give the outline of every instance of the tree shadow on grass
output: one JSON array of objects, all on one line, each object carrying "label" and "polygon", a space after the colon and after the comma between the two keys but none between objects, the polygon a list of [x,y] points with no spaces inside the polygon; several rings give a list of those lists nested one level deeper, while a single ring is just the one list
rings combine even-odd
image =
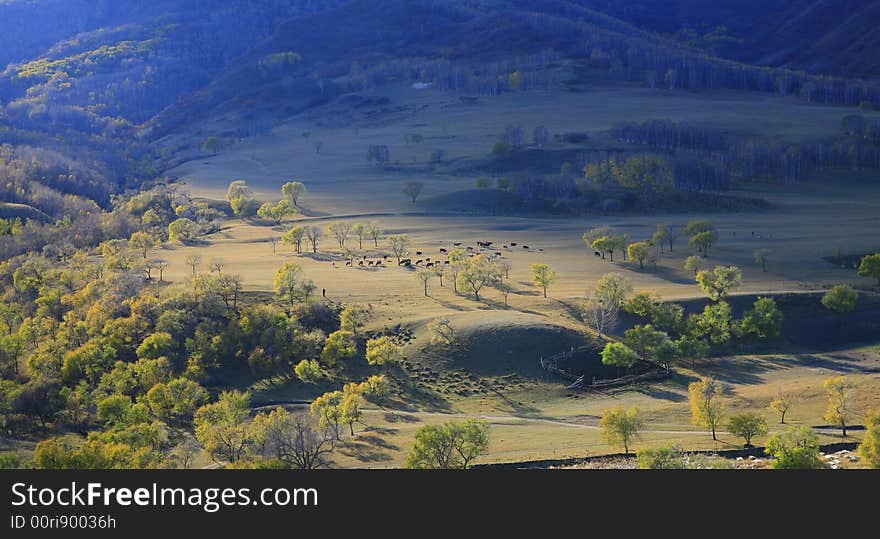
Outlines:
[{"label": "tree shadow on grass", "polygon": [[389,452],[400,448],[375,435],[369,435],[359,434],[352,438],[345,440],[338,450],[342,454],[356,459],[362,462],[380,462],[392,460],[393,456]]},{"label": "tree shadow on grass", "polygon": [[695,282],[693,278],[684,277],[679,273],[675,269],[663,266],[655,266],[644,271],[644,272],[658,277],[668,282],[685,285],[692,284]]}]

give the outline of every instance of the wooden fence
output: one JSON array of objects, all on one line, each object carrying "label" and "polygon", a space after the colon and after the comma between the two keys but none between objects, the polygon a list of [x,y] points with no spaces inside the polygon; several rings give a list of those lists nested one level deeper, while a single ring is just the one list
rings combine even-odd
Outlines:
[{"label": "wooden fence", "polygon": [[586,385],[586,375],[578,375],[565,366],[566,362],[570,360],[578,353],[591,350],[593,346],[585,345],[544,358],[540,358],[541,369],[555,374],[571,382],[566,389],[582,389],[586,387],[599,389],[625,385],[646,381],[661,379],[668,377],[671,373],[668,369],[655,366],[651,371],[645,373],[609,379],[598,380],[594,377],[589,385]]}]

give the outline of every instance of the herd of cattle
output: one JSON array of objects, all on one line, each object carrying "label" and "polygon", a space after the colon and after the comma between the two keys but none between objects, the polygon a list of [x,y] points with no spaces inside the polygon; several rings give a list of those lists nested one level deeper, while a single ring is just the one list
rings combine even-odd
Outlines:
[{"label": "herd of cattle", "polygon": [[[453,248],[462,248],[470,258],[480,254],[487,254],[491,257],[496,258],[503,257],[505,251],[511,251],[517,248],[527,251],[534,250],[530,246],[513,242],[502,244],[501,250],[493,250],[494,241],[476,241],[476,247],[463,245],[462,241],[453,243]],[[450,261],[447,257],[450,249],[440,247],[439,252],[441,256],[433,258],[426,256],[424,251],[415,251],[416,257],[402,258],[397,265],[409,269],[414,269],[418,267],[432,268],[450,265]],[[356,265],[360,267],[388,267],[390,255],[385,255],[379,260],[371,260],[365,255],[359,260],[349,260],[344,264],[350,267]],[[535,249],[541,253],[545,249]]]}]

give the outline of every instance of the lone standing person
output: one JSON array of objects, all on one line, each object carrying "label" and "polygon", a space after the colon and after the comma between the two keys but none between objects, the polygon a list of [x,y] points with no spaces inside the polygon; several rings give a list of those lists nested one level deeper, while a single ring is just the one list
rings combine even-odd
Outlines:
[{"label": "lone standing person", "polygon": [[322,288],[322,297],[325,298],[326,298],[326,288]]}]

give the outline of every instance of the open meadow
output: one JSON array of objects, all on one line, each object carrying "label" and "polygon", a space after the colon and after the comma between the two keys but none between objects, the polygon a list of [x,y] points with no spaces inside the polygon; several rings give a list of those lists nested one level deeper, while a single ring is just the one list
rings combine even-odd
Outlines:
[{"label": "open meadow", "polygon": [[[245,179],[258,199],[278,200],[282,182],[295,178],[308,186],[300,213],[279,226],[241,219],[228,220],[220,231],[192,245],[166,244],[153,254],[170,262],[165,279],[182,284],[191,273],[186,257],[199,255],[207,273],[210,261],[221,260],[223,272],[240,276],[247,292],[271,293],[273,274],[283,262],[297,262],[323,301],[369,306],[371,314],[366,330],[403,326],[415,332],[398,373],[396,406],[367,410],[355,433],[334,456],[335,465],[347,467],[399,467],[418,427],[456,417],[482,417],[493,425],[492,444],[481,462],[507,462],[602,454],[616,451],[602,442],[597,424],[603,410],[613,405],[637,405],[648,420],[643,445],[679,444],[686,449],[728,449],[742,446],[732,436],[720,434],[718,443],[690,421],[686,384],[699,376],[712,375],[728,384],[730,412],[755,411],[771,418],[771,433],[779,429],[767,404],[781,391],[797,396],[790,423],[821,426],[824,407],[823,379],[845,373],[855,384],[859,414],[879,404],[880,350],[875,346],[816,351],[796,341],[772,350],[708,359],[680,367],[669,380],[610,391],[566,391],[567,382],[539,369],[538,360],[589,339],[578,309],[603,274],[617,271],[631,280],[636,291],[655,291],[668,300],[690,300],[703,295],[682,262],[695,252],[683,237],[646,270],[616,254],[614,262],[597,257],[580,237],[588,229],[606,225],[636,241],[649,238],[659,222],[680,228],[693,219],[711,219],[719,234],[706,263],[739,266],[744,272],[740,295],[772,295],[815,292],[846,282],[870,293],[871,282],[822,258],[840,253],[857,255],[877,251],[880,220],[880,185],[873,174],[838,170],[793,187],[756,183],[741,186],[730,194],[765,199],[771,207],[747,212],[512,216],[459,211],[453,201],[481,195],[473,189],[476,174],[463,167],[424,167],[431,150],[442,149],[451,163],[477,162],[489,153],[498,133],[508,124],[546,124],[551,132],[588,131],[597,150],[615,144],[603,132],[622,121],[657,117],[691,121],[741,135],[804,140],[836,132],[844,108],[806,106],[791,100],[721,92],[698,96],[666,95],[639,88],[588,87],[572,93],[510,95],[465,105],[449,94],[403,88],[363,93],[362,106],[337,106],[275,125],[272,132],[182,164],[171,172],[193,196],[222,200],[230,180]],[[480,297],[453,292],[451,282],[430,281],[427,296],[412,270],[399,267],[385,244],[348,238],[357,255],[351,268],[325,227],[335,222],[376,223],[388,234],[408,235],[410,257],[442,262],[455,243],[478,249],[476,241],[492,241],[489,251],[510,265],[508,306],[498,292],[487,289]],[[428,352],[427,325],[446,317],[470,343],[466,352],[451,360]],[[316,390],[295,382],[254,385],[255,405],[285,403],[295,409],[316,396]],[[325,231],[316,253],[295,254],[289,245],[272,243],[294,224],[316,225]],[[559,274],[546,299],[532,282],[530,264],[547,264]],[[387,144],[392,154],[387,171],[370,167],[364,156],[368,144]],[[425,182],[423,199],[413,205],[399,190],[405,179]],[[765,272],[753,257],[758,249],[771,250]],[[822,442],[841,441],[833,429],[820,429]],[[420,144],[404,144],[403,133],[422,133]],[[315,140],[324,141],[316,154]]]}]

